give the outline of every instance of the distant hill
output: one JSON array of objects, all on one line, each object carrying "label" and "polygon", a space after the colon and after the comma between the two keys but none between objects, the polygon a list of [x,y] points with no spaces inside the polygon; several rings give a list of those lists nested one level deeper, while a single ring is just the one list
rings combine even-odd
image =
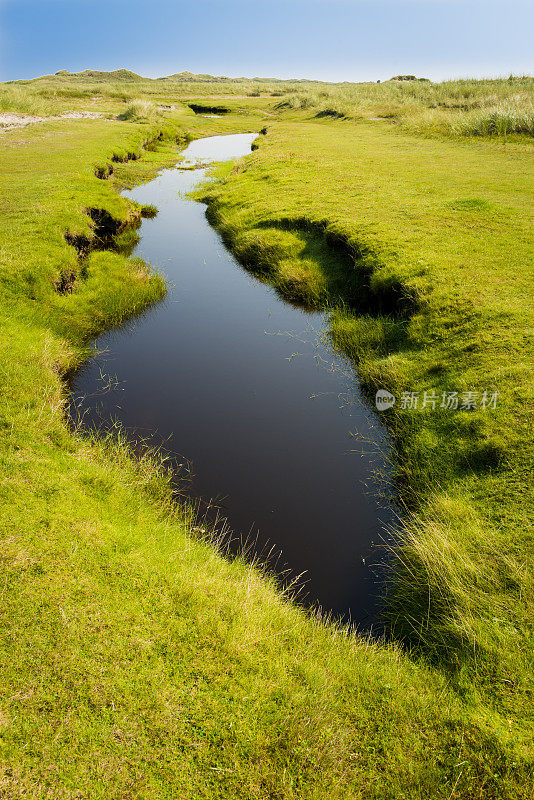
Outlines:
[{"label": "distant hill", "polygon": [[216,82],[242,82],[249,79],[243,78],[230,78],[226,76],[215,76],[208,74],[196,74],[189,71],[182,71],[182,72],[159,78],[158,80],[161,80],[177,82],[207,82],[211,83]]},{"label": "distant hill", "polygon": [[418,78],[414,75],[396,75],[389,80],[394,81],[415,81],[430,82],[430,80],[426,78]]},{"label": "distant hill", "polygon": [[79,82],[93,82],[154,83],[162,82],[173,83],[231,83],[240,84],[244,83],[269,84],[322,84],[322,81],[302,79],[285,79],[261,77],[240,77],[216,76],[209,74],[200,74],[184,71],[155,79],[141,76],[127,69],[119,69],[111,71],[106,71],[86,69],[80,72],[71,72],[67,70],[60,70],[53,75],[46,75],[35,78],[31,82],[57,79],[61,80]]},{"label": "distant hill", "polygon": [[73,73],[66,70],[61,70],[52,75],[41,76],[44,78],[62,78],[97,81],[134,82],[139,82],[148,80],[133,72],[125,69],[119,69],[112,71],[101,71],[88,69],[81,72]]},{"label": "distant hill", "polygon": [[208,74],[196,74],[189,71],[182,71],[182,72],[159,78],[159,81],[197,83],[254,83],[277,84],[325,84],[326,82],[317,80],[307,79],[285,79],[253,76],[255,77],[241,77],[215,76]]}]

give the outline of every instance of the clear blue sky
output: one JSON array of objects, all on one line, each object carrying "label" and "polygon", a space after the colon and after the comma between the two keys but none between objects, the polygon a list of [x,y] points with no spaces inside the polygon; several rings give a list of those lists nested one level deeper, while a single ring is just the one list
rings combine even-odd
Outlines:
[{"label": "clear blue sky", "polygon": [[399,73],[411,73],[437,80],[453,77],[533,73],[534,0],[247,0],[65,0],[0,0],[0,80],[29,78],[63,69],[71,70],[128,68],[152,78],[185,70],[233,76],[306,77],[328,80],[382,80]]}]

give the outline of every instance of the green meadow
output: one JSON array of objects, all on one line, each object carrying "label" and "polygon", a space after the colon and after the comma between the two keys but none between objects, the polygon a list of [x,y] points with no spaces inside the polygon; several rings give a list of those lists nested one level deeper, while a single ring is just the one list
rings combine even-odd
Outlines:
[{"label": "green meadow", "polygon": [[[0,797],[11,798],[169,798],[318,799],[530,798],[533,784],[532,409],[533,378],[532,151],[534,82],[529,78],[432,84],[426,80],[344,85],[218,79],[188,74],[150,81],[126,71],[59,75],[0,85],[0,249],[1,381]],[[402,521],[391,555],[383,613],[385,638],[378,641],[300,608],[266,571],[242,557],[228,559],[199,532],[189,509],[176,502],[162,454],[135,455],[121,435],[100,438],[70,428],[65,419],[69,374],[91,353],[91,338],[161,300],[167,287],[157,268],[130,256],[142,217],[154,214],[117,194],[179,161],[181,146],[199,136],[260,130],[253,154],[234,164],[215,167],[210,182],[199,190],[210,219],[243,265],[289,300],[328,311],[331,340],[353,360],[370,403],[379,388],[397,395],[396,405],[382,413],[394,446],[392,470]],[[38,116],[23,126],[13,126],[12,115]],[[476,405],[461,407],[468,392],[476,394]]]}]

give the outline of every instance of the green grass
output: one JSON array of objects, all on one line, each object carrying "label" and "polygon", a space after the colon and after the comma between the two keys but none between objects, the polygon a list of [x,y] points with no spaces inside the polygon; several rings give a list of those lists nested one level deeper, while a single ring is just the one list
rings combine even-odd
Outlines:
[{"label": "green grass", "polygon": [[[532,252],[531,157],[521,144],[503,147],[421,139],[372,124],[315,123],[309,121],[274,124],[250,160],[199,194],[210,203],[208,213],[243,264],[276,287],[288,299],[331,310],[331,334],[335,343],[355,360],[364,389],[372,396],[381,387],[401,396],[403,391],[437,394],[437,409],[402,409],[400,403],[385,416],[396,445],[395,477],[406,515],[386,610],[393,636],[422,653],[442,670],[451,670],[459,692],[474,696],[501,715],[532,720],[532,542],[530,521],[533,513],[531,470],[534,455],[530,414],[534,371],[531,357],[532,308],[524,303],[533,293]],[[443,392],[469,392],[498,393],[497,409],[453,410],[440,409]]]},{"label": "green grass", "polygon": [[135,101],[129,104],[126,109],[117,116],[122,121],[137,122],[144,121],[148,121],[152,119],[156,116],[157,112],[154,104],[148,101]]},{"label": "green grass", "polygon": [[[0,426],[2,567],[0,599],[0,792],[4,798],[270,798],[445,798],[529,798],[532,780],[527,561],[529,511],[526,397],[528,375],[523,338],[531,318],[522,299],[529,289],[525,146],[443,142],[406,137],[372,124],[262,121],[251,102],[247,112],[209,121],[180,106],[160,122],[56,120],[0,135],[0,302],[2,350]],[[495,417],[395,414],[389,419],[399,447],[398,472],[418,521],[409,521],[402,552],[407,571],[392,598],[398,640],[406,640],[406,625],[419,650],[411,652],[395,640],[377,644],[301,611],[259,569],[239,559],[227,560],[196,529],[187,510],[174,505],[164,464],[152,457],[132,458],[121,436],[100,441],[69,430],[65,422],[66,374],[88,354],[90,337],[158,300],[166,290],[162,278],[119,250],[112,238],[134,232],[141,213],[154,213],[120,199],[115,189],[147,179],[176,160],[175,139],[263,127],[270,127],[258,150],[214,189],[211,211],[242,258],[255,267],[263,257],[263,277],[304,302],[332,307],[332,336],[357,360],[365,386],[422,387],[434,381],[495,384],[504,398]],[[362,303],[389,304],[405,297],[400,314],[362,316]],[[108,96],[94,104],[118,114],[123,100]],[[480,469],[460,459],[477,447]],[[494,453],[506,456],[505,466],[486,468]],[[87,253],[81,261],[65,234]],[[95,249],[103,235],[112,249]]]},{"label": "green grass", "polygon": [[508,136],[516,133],[530,138],[534,133],[534,79],[528,76],[512,77],[506,80],[469,80],[439,83],[412,81],[390,81],[379,84],[357,84],[325,87],[321,90],[301,88],[278,102],[274,109],[279,113],[307,110],[310,115],[317,118],[390,120],[403,129],[425,135],[452,136]]},{"label": "green grass", "polygon": [[96,105],[106,111],[122,103],[119,113],[132,114],[131,103],[179,103],[197,98],[225,100],[223,106],[242,111],[261,109],[271,117],[304,109],[311,117],[340,119],[386,119],[405,129],[428,136],[533,136],[534,77],[528,76],[511,76],[507,79],[446,81],[438,84],[423,80],[333,84],[310,81],[277,81],[219,78],[213,76],[184,73],[159,79],[147,79],[125,70],[110,72],[87,70],[81,73],[71,74],[65,71],[27,81],[11,82],[0,87],[0,111],[3,103],[10,104],[9,110],[28,110],[30,105],[46,114],[62,108],[72,109],[73,103],[81,103],[86,110],[94,110]]},{"label": "green grass", "polygon": [[0,85],[0,113],[4,112],[48,116],[56,113],[58,106],[51,100],[44,98],[37,93],[28,91],[18,87],[5,85]]}]

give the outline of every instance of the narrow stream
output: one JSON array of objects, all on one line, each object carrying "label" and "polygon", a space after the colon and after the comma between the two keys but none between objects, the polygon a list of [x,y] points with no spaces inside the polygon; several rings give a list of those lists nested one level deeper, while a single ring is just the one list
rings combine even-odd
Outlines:
[{"label": "narrow stream", "polygon": [[[166,299],[134,322],[97,338],[97,356],[78,373],[73,384],[73,404],[83,412],[85,426],[104,428],[117,418],[132,437],[150,435],[170,452],[178,466],[178,484],[190,469],[188,495],[211,501],[220,509],[236,539],[250,541],[251,552],[263,559],[270,550],[273,568],[291,577],[303,573],[301,599],[366,626],[372,621],[379,582],[375,565],[382,555],[380,544],[390,517],[372,474],[383,467],[387,440],[377,418],[363,403],[354,370],[321,335],[327,321],[322,313],[309,313],[284,302],[271,288],[252,277],[238,264],[206,220],[204,206],[184,196],[206,176],[205,167],[189,171],[166,169],[156,179],[125,194],[140,203],[157,205],[159,215],[142,223],[140,243],[134,253],[164,272],[170,288]],[[183,155],[194,164],[231,159],[248,154],[255,134],[216,136],[191,143]],[[375,444],[362,444],[360,437]]]}]

